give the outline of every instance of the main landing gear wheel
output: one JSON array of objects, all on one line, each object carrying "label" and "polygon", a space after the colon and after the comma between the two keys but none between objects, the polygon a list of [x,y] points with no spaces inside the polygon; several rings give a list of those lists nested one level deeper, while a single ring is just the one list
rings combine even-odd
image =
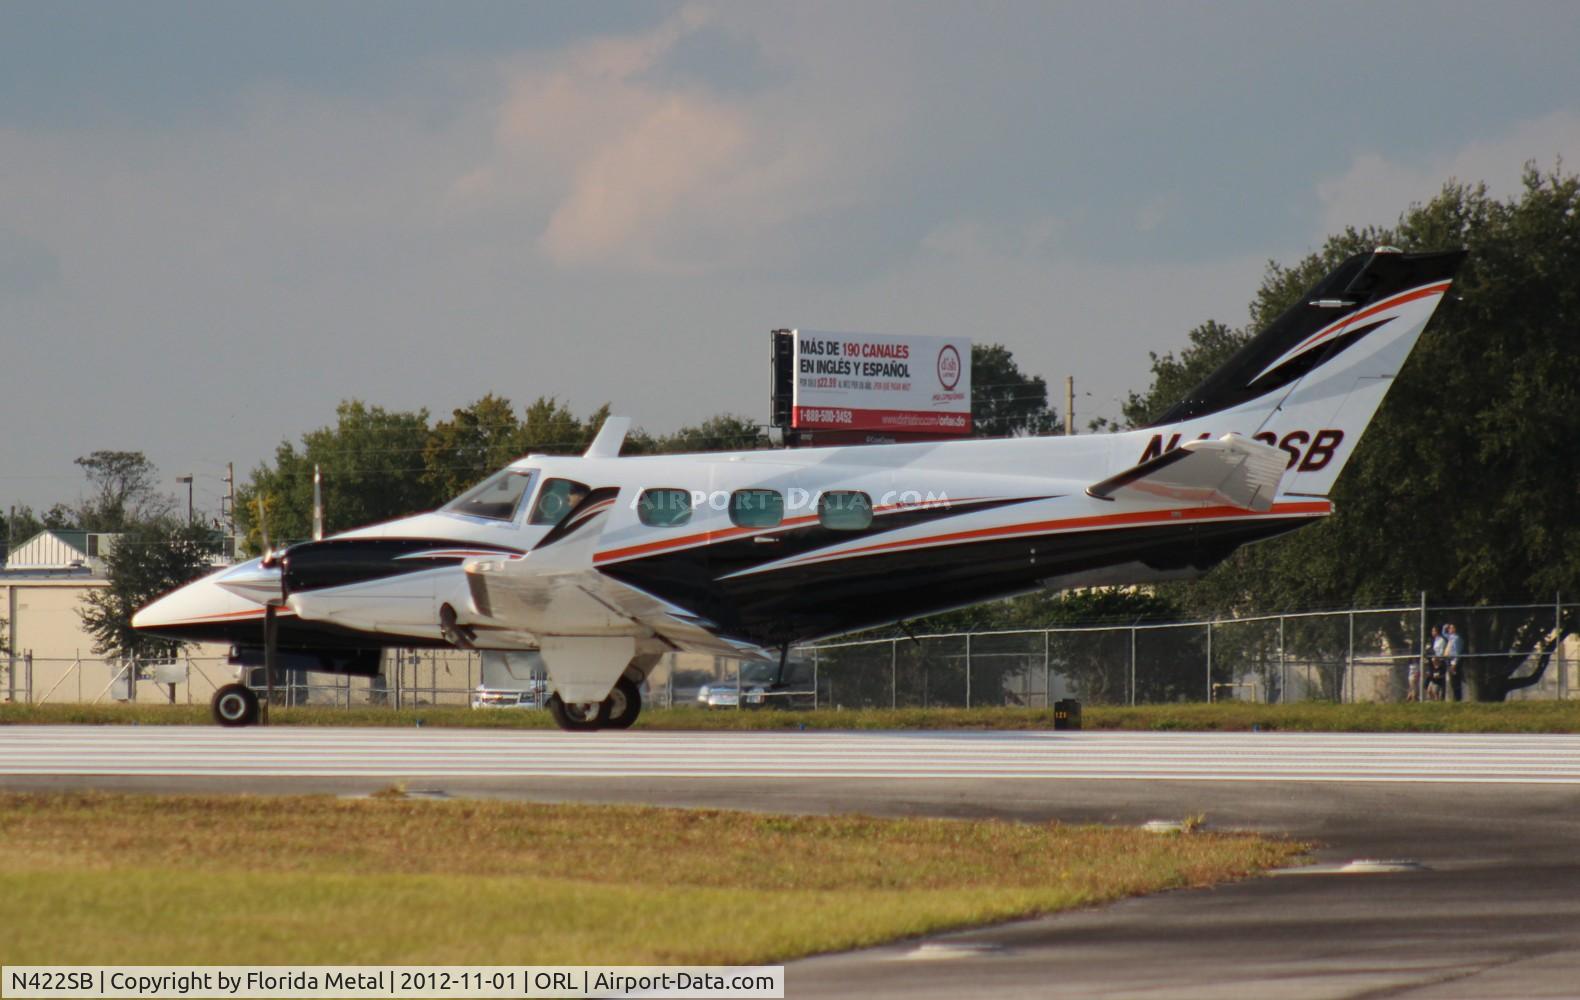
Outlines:
[{"label": "main landing gear wheel", "polygon": [[260,703],[255,693],[245,685],[237,683],[221,686],[216,692],[211,702],[211,708],[214,720],[222,726],[233,727],[253,725],[259,721],[260,713]]},{"label": "main landing gear wheel", "polygon": [[558,726],[566,731],[588,731],[600,729],[627,729],[634,723],[641,710],[641,697],[637,684],[622,676],[604,702],[594,704],[580,703],[566,703],[557,693],[550,696],[546,705]]},{"label": "main landing gear wheel", "polygon": [[609,696],[603,703],[601,728],[628,729],[636,720],[642,705],[639,687],[629,679],[622,677],[616,684]]},{"label": "main landing gear wheel", "polygon": [[567,703],[556,693],[551,695],[546,704],[557,725],[564,731],[591,731],[601,727],[602,711],[603,703]]}]

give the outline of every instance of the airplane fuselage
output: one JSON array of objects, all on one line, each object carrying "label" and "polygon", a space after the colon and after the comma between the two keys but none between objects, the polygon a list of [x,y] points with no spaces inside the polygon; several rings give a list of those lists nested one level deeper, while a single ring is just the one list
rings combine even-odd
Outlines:
[{"label": "airplane fuselage", "polygon": [[[1084,490],[1109,470],[1135,462],[1157,445],[1149,431],[1119,434],[623,458],[529,456],[509,468],[532,482],[508,518],[481,517],[446,508],[293,546],[284,555],[283,644],[445,646],[440,613],[448,604],[481,648],[533,648],[538,635],[497,621],[475,605],[464,567],[468,559],[519,559],[525,570],[582,531],[597,533],[587,551],[592,569],[705,618],[719,634],[752,646],[770,647],[908,619],[1044,587],[1139,582],[1193,575],[1216,563],[1239,545],[1290,530],[1332,509],[1323,498],[1285,497],[1263,514],[1226,506],[1141,504],[1092,498]],[[183,619],[174,606],[159,631],[196,640],[256,643],[261,606],[223,590],[223,579],[257,571],[257,560],[213,577],[181,602],[204,612]],[[532,523],[536,494],[556,479],[613,492],[612,501],[585,525],[551,539],[559,524]],[[684,492],[691,512],[676,524],[643,524],[641,498],[654,490]],[[743,498],[775,494],[783,508],[776,523],[740,523]],[[825,495],[865,498],[872,517],[842,523],[818,505]]]}]

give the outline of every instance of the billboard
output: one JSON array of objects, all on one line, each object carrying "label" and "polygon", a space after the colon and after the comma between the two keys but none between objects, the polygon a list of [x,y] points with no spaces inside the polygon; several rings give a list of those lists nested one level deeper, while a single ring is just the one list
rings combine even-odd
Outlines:
[{"label": "billboard", "polygon": [[971,340],[957,337],[886,336],[867,334],[790,330],[793,385],[790,426],[798,430],[867,431],[934,436],[969,435],[971,431]]}]

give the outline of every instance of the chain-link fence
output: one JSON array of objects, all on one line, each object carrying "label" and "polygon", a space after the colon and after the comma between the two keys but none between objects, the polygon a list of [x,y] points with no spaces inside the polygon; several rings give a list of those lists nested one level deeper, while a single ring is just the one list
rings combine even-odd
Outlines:
[{"label": "chain-link fence", "polygon": [[[671,654],[651,677],[644,696],[650,705],[730,708],[1047,706],[1068,697],[1092,704],[1147,704],[1191,701],[1368,702],[1468,698],[1550,699],[1575,697],[1580,604],[1542,604],[1368,608],[1172,623],[1144,622],[830,642],[793,647],[785,665],[699,656],[684,664]],[[424,650],[386,650],[378,676],[354,678],[292,669],[276,673],[276,699],[283,704],[408,707],[475,704],[492,687],[519,689],[524,695],[505,704],[540,707],[545,686],[541,664],[484,675],[484,652]],[[133,664],[91,657],[41,658],[24,651],[0,656],[0,698],[13,702],[99,703],[110,701],[205,703],[219,686],[242,678],[263,689],[262,668],[239,668],[222,658],[183,657],[163,662]],[[1436,644],[1435,628],[1445,637],[1451,625],[1460,640],[1457,654]]]},{"label": "chain-link fence", "polygon": [[[172,659],[142,662],[79,655],[68,658],[45,658],[23,651],[0,661],[0,700],[30,704],[132,702],[187,704],[208,702],[218,687],[241,680],[262,691],[268,684],[261,667],[240,667],[224,657],[183,656]],[[424,650],[388,650],[380,674],[370,677],[351,677],[306,670],[277,670],[274,692],[278,703],[288,705],[413,707],[470,704],[481,677],[479,654],[471,651]]]},{"label": "chain-link fence", "polygon": [[[1413,606],[1296,613],[1178,623],[1143,622],[1014,631],[965,633],[826,643],[797,647],[791,655],[812,661],[817,704],[855,708],[876,707],[1025,705],[1043,707],[1065,697],[1093,704],[1147,704],[1189,701],[1368,702],[1469,698],[1496,694],[1508,699],[1551,699],[1575,696],[1574,666],[1580,647],[1573,636],[1580,606],[1555,599],[1552,603],[1485,606]],[[1435,646],[1435,628],[1445,636],[1451,625],[1459,637],[1459,650]]]}]

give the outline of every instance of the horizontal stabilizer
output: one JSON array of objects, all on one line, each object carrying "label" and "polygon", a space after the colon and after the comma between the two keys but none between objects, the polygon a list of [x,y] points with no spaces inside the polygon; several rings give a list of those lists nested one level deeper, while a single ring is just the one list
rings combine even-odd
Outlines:
[{"label": "horizontal stabilizer", "polygon": [[1113,500],[1122,498],[1150,502],[1165,500],[1205,505],[1228,505],[1260,513],[1270,509],[1290,457],[1280,448],[1230,433],[1217,440],[1198,440],[1189,442],[1089,487],[1087,493],[1095,498]]}]

